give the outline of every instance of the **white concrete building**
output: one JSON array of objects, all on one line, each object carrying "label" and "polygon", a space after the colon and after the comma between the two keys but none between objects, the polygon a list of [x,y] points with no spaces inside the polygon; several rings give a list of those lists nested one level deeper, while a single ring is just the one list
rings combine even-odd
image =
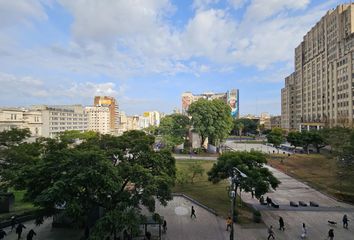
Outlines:
[{"label": "white concrete building", "polygon": [[112,133],[111,130],[111,122],[110,111],[109,107],[100,106],[96,106],[94,107],[86,107],[85,110],[87,115],[88,123],[88,130],[94,131],[103,134],[108,134]]},{"label": "white concrete building", "polygon": [[82,105],[71,105],[55,106],[40,105],[36,106],[31,107],[32,112],[33,110],[41,112],[42,118],[42,131],[41,136],[46,137],[55,137],[59,133],[69,130],[86,131],[88,128],[88,123],[87,116]]}]

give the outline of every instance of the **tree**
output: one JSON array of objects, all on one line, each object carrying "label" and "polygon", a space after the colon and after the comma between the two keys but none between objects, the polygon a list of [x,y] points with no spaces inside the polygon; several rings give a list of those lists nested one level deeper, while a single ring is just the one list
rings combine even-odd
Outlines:
[{"label": "tree", "polygon": [[263,165],[267,163],[265,155],[259,152],[251,151],[253,152],[231,152],[222,154],[218,159],[217,163],[214,164],[212,168],[208,173],[208,180],[214,182],[212,183],[217,183],[224,179],[227,179],[230,175],[230,173],[234,167],[238,168],[238,169],[246,174],[248,178],[242,178],[240,188],[247,192],[255,190],[255,196],[258,198],[268,192],[271,188],[276,189],[280,183],[273,175],[273,174]]},{"label": "tree", "polygon": [[287,139],[288,142],[293,146],[294,146],[295,149],[300,146],[302,146],[302,134],[299,132],[289,132],[289,133],[286,139]]},{"label": "tree", "polygon": [[7,147],[8,147],[19,144],[20,143],[27,138],[31,136],[31,133],[29,129],[25,129],[13,128],[14,129],[6,130],[0,132],[0,146]]},{"label": "tree", "polygon": [[204,168],[202,166],[200,162],[195,162],[191,164],[190,164],[188,168],[188,170],[190,173],[191,183],[194,183],[194,178],[198,175],[202,176],[204,172]]},{"label": "tree", "polygon": [[162,135],[162,142],[170,149],[177,145],[184,143],[185,139],[187,138],[190,126],[190,122],[189,117],[181,114],[173,114],[165,117],[161,120],[160,125],[158,128],[158,132]]},{"label": "tree", "polygon": [[[104,239],[107,233],[123,231],[126,227],[133,230],[138,228],[141,218],[140,205],[146,206],[149,211],[154,212],[155,208],[155,199],[166,205],[171,198],[171,189],[175,179],[175,161],[170,152],[163,151],[159,152],[153,152],[154,137],[139,131],[125,132],[122,136],[98,135],[93,138],[89,138],[79,145],[69,146],[67,142],[54,139],[45,139],[29,144],[22,143],[17,147],[30,145],[24,149],[38,149],[25,158],[5,158],[8,168],[6,172],[12,172],[12,174],[5,174],[6,180],[14,188],[26,190],[26,199],[42,209],[46,216],[55,214],[58,210],[56,206],[64,206],[64,214],[72,218],[79,225],[87,225],[88,217],[93,210],[99,207],[104,209],[105,215],[97,221],[92,231],[91,239]],[[22,149],[23,155],[28,155]]]},{"label": "tree", "polygon": [[353,131],[352,129],[340,127],[335,127],[333,128],[326,128],[321,130],[320,133],[328,144],[331,146],[332,151],[336,154],[338,154],[344,150],[342,149],[349,145],[350,141],[350,137]]},{"label": "tree", "polygon": [[256,134],[258,126],[257,127],[257,122],[251,119],[243,118],[245,119],[240,118],[242,119],[235,119],[234,122],[234,130],[236,131],[241,129],[244,135],[245,134]]},{"label": "tree", "polygon": [[310,134],[311,139],[311,143],[316,149],[317,153],[320,153],[320,149],[326,146],[327,144],[327,143],[323,136],[319,132],[315,131],[311,131]]},{"label": "tree", "polygon": [[301,137],[302,141],[301,139],[302,146],[304,150],[308,155],[309,153],[309,147],[312,142],[312,133],[308,131],[304,131],[302,132],[301,133]]},{"label": "tree", "polygon": [[279,147],[284,140],[283,133],[282,134],[282,129],[278,128],[273,128],[269,134],[268,133],[267,138],[268,142],[274,145],[274,147],[276,147],[279,153]]},{"label": "tree", "polygon": [[215,99],[210,101],[205,99],[200,99],[197,101],[192,103],[189,108],[188,113],[192,118],[191,122],[193,126],[193,130],[199,134],[202,139],[202,143],[204,143],[205,139],[208,138],[209,142],[213,144],[216,144],[220,142],[228,136],[233,126],[233,120],[231,116],[231,111],[229,106],[225,103],[219,99]]}]

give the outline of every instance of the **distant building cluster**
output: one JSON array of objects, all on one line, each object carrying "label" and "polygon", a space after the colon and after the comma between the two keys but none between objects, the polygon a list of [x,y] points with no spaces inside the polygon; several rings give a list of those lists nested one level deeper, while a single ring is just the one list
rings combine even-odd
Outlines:
[{"label": "distant building cluster", "polygon": [[353,127],[354,109],[354,31],[354,8],[352,4],[343,4],[327,12],[315,26],[304,36],[303,40],[295,49],[295,71],[285,79],[285,86],[281,91],[281,110],[282,114],[281,123],[282,128],[289,130],[293,130],[297,129],[301,130],[320,129],[325,126],[329,127],[338,126]]},{"label": "distant building cluster", "polygon": [[47,137],[52,138],[65,131],[76,130],[81,132],[88,131],[94,131],[103,134],[121,135],[123,132],[131,130],[140,130],[152,126],[158,126],[163,115],[157,111],[147,112],[140,116],[128,116],[123,112],[119,110],[118,103],[113,97],[103,96],[95,96],[93,106],[89,106],[85,107],[81,105],[37,105],[26,108],[0,108],[0,131],[8,130],[14,128],[18,128],[22,129],[27,128],[31,131],[32,137]]},{"label": "distant building cluster", "polygon": [[199,100],[200,99],[208,99],[206,100],[220,99],[230,106],[231,110],[231,114],[233,118],[238,118],[239,116],[239,90],[237,89],[233,89],[224,93],[218,93],[208,92],[200,94],[194,94],[190,92],[184,92],[182,95],[182,114],[187,114],[189,106],[194,102]]},{"label": "distant building cluster", "polygon": [[258,124],[263,128],[266,129],[281,128],[281,116],[271,116],[269,113],[265,112],[264,112],[259,115],[260,116],[249,114],[242,116],[241,117],[241,118],[246,119],[250,119],[254,121]]}]

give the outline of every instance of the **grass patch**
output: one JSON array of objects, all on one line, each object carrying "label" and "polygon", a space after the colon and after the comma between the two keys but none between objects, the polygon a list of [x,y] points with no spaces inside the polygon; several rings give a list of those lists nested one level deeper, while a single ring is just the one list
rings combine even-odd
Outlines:
[{"label": "grass patch", "polygon": [[304,154],[294,154],[289,157],[287,156],[278,156],[275,158],[269,155],[268,163],[287,174],[307,183],[315,188],[343,201],[354,203],[354,172],[350,170],[341,168],[337,164],[335,158],[319,154],[312,154],[308,155]]},{"label": "grass patch", "polygon": [[15,202],[13,207],[13,211],[12,211],[9,213],[4,213],[0,214],[0,221],[6,220],[10,218],[11,216],[15,215],[17,216],[34,211],[37,209],[32,203],[26,202],[23,200],[25,192],[25,191],[10,190],[10,192],[14,193],[15,197]]},{"label": "grass patch", "polygon": [[[196,162],[200,163],[205,171],[202,176],[199,175],[194,178],[194,183],[189,182],[184,184],[178,184],[174,187],[173,191],[179,193],[183,193],[191,197],[201,203],[213,209],[220,215],[225,218],[230,214],[230,204],[231,204],[227,189],[229,185],[226,180],[216,184],[209,182],[207,178],[207,173],[211,168],[215,161],[191,160],[177,160],[176,163],[177,171],[187,171],[188,167],[192,164]],[[252,222],[252,211],[247,205],[243,203],[241,207],[241,202],[238,202],[239,218],[239,224],[248,224]]]}]

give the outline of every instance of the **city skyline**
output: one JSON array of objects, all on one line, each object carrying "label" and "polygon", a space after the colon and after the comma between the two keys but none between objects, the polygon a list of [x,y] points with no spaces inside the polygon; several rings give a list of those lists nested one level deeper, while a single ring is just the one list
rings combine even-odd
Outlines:
[{"label": "city skyline", "polygon": [[280,114],[280,89],[284,86],[283,79],[294,71],[294,49],[314,24],[330,9],[337,5],[349,1],[324,1],[294,0],[284,1],[246,0],[168,1],[144,1],[138,4],[133,1],[43,1],[39,0],[25,1],[16,1],[0,2],[0,95],[0,106],[27,106],[39,104],[57,105],[70,104],[91,105],[92,96],[99,95],[112,96],[116,98],[121,109],[130,115],[139,114],[147,110],[157,110],[162,112],[171,113],[175,107],[181,108],[180,97],[183,92],[223,92],[234,87],[240,89],[240,114],[268,112],[274,115]]}]

